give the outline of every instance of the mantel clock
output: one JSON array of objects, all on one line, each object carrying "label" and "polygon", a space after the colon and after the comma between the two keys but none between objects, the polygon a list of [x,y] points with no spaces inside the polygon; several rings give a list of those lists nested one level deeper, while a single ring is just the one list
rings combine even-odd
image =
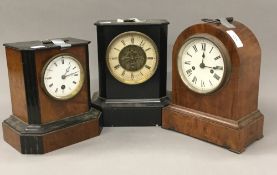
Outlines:
[{"label": "mantel clock", "polygon": [[168,98],[166,92],[166,85],[167,45],[167,30],[168,22],[165,20],[143,20],[133,19],[121,20],[117,20],[105,21],[105,20],[96,22],[97,29],[98,51],[99,77],[99,94],[94,94],[93,106],[99,109],[103,112],[103,122],[104,126],[146,126],[161,125],[161,109],[168,104]]},{"label": "mantel clock", "polygon": [[44,41],[34,41],[11,43],[5,44],[11,95],[12,107],[12,115],[3,122],[3,132],[5,141],[22,153],[25,154],[41,154],[99,135],[101,130],[99,126],[100,111],[90,107],[91,100],[90,95],[89,61],[88,48],[89,41],[72,38],[57,39]]},{"label": "mantel clock", "polygon": [[230,18],[224,18],[220,19],[204,19],[205,23],[197,24],[185,29],[178,37],[175,43],[172,56],[172,103],[163,109],[163,119],[162,128],[171,129],[227,148],[238,153],[243,152],[247,146],[263,136],[263,115],[258,109],[258,101],[259,79],[261,56],[261,50],[258,42],[254,34],[243,24]]}]

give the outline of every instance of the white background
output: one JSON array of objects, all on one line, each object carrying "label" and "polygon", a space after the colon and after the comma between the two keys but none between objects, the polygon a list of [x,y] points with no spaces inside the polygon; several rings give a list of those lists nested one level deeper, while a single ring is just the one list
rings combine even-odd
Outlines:
[{"label": "white background", "polygon": [[[277,122],[276,115],[277,111],[276,104],[276,68],[277,63],[276,54],[277,29],[276,16],[277,0],[244,0],[213,0],[209,1],[191,0],[160,1],[156,0],[118,0],[114,1],[94,0],[80,0],[76,1],[62,0],[49,0],[45,1],[39,0],[0,0],[0,43],[44,39],[69,36],[84,39],[91,40],[90,49],[90,62],[92,91],[96,91],[98,87],[98,76],[96,44],[96,29],[93,23],[100,19],[108,19],[132,17],[145,18],[163,18],[170,21],[168,37],[168,89],[171,89],[171,56],[172,48],[176,38],[186,27],[199,22],[201,18],[206,17],[214,18],[218,17],[233,16],[251,28],[260,42],[262,49],[262,60],[259,103],[259,108],[265,116],[264,138],[253,144],[242,154],[238,155],[216,146],[187,136],[162,129],[158,127],[146,127],[104,128],[100,136],[44,155],[22,155],[3,141],[2,130],[0,132],[0,174],[38,174],[42,175],[57,174],[133,174],[144,175],[163,174],[167,175],[196,174],[251,174],[264,175],[277,173]],[[11,105],[4,47],[0,47],[0,101],[1,121],[7,118],[11,113]]]}]

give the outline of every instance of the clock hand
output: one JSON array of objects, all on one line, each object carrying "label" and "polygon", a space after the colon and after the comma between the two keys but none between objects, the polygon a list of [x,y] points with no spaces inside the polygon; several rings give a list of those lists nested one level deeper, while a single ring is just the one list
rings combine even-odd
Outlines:
[{"label": "clock hand", "polygon": [[64,79],[68,76],[66,74],[68,73],[71,66],[70,61],[69,63],[70,65],[69,66],[66,70],[66,71],[62,76],[61,78]]},{"label": "clock hand", "polygon": [[75,74],[79,72],[80,71],[76,71],[76,72],[71,73],[67,75],[64,76],[67,77]]},{"label": "clock hand", "polygon": [[222,70],[224,69],[220,66],[218,66],[212,67],[204,65],[203,67],[205,67],[216,70]]},{"label": "clock hand", "polygon": [[71,68],[71,65],[66,69],[66,73],[69,72],[70,66]]},{"label": "clock hand", "polygon": [[206,67],[204,63],[205,53],[203,51],[202,58],[202,62],[200,64],[200,68],[204,68],[207,67],[207,65]]},{"label": "clock hand", "polygon": [[205,57],[205,53],[203,51],[202,58],[202,62],[200,63],[205,64],[203,62]]},{"label": "clock hand", "polygon": [[223,70],[223,67],[221,66],[216,66],[214,67],[213,68],[213,69],[218,70]]},{"label": "clock hand", "polygon": [[69,66],[66,70],[66,71],[63,76],[66,76],[67,72],[68,73],[71,66],[70,62],[69,61]]},{"label": "clock hand", "polygon": [[204,61],[205,55],[203,51],[202,58],[202,62],[200,64],[200,68],[202,68],[202,69],[206,67],[204,63]]}]

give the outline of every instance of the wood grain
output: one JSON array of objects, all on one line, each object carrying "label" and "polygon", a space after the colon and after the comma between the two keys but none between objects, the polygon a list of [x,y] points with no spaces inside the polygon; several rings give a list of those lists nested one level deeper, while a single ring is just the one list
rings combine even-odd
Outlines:
[{"label": "wood grain", "polygon": [[258,111],[255,112],[248,116],[248,119],[241,123],[232,121],[225,118],[215,117],[214,116],[178,106],[171,105],[164,108],[163,111],[163,123],[162,127],[168,129],[174,130],[194,137],[200,139],[219,145],[228,149],[234,152],[239,153],[243,152],[248,145],[257,140],[263,137],[263,115]]},{"label": "wood grain", "polygon": [[39,50],[35,52],[36,62],[36,69],[39,101],[41,113],[41,124],[47,123],[61,119],[67,117],[76,115],[87,112],[89,109],[89,101],[88,94],[89,88],[88,90],[89,84],[88,86],[89,81],[87,79],[86,74],[83,86],[79,93],[71,99],[64,101],[56,100],[46,94],[42,86],[41,78],[42,70],[47,61],[54,56],[58,54],[65,53],[69,53],[75,56],[82,65],[85,73],[87,72],[86,61],[86,46],[78,46],[62,50],[58,49],[44,50]]},{"label": "wood grain", "polygon": [[[167,107],[163,109],[162,128],[171,129],[227,148],[238,153],[243,152],[246,146],[263,136],[263,124],[264,116],[258,111],[258,102],[259,80],[261,57],[261,50],[258,41],[252,32],[244,25],[234,20],[233,24],[237,27],[232,29],[239,37],[244,45],[239,49],[226,31],[231,29],[229,29],[222,25],[217,24],[205,23],[193,25],[182,32],[178,37],[174,45],[172,57],[172,103]],[[220,89],[213,93],[205,95],[196,93],[190,90],[183,82],[177,70],[177,64],[178,54],[182,46],[186,40],[194,35],[203,33],[208,34],[216,37],[223,43],[228,51],[231,65],[231,71],[228,79]]]},{"label": "wood grain", "polygon": [[[172,70],[172,103],[208,113],[236,120],[257,109],[259,82],[260,63],[261,51],[257,40],[253,33],[245,26],[238,22],[234,22],[235,27],[234,31],[238,34],[244,45],[244,48],[237,48],[232,40],[225,31],[229,30],[222,25],[217,25],[204,23],[195,25],[187,29],[180,34],[175,43],[173,51]],[[181,80],[177,68],[177,62],[178,52],[186,39],[191,36],[200,33],[207,33],[217,37],[225,45],[229,52],[232,67],[229,81],[217,92],[207,95],[198,94],[188,89]]]},{"label": "wood grain", "polygon": [[23,121],[28,122],[27,102],[26,101],[25,87],[23,69],[21,52],[10,48],[6,48],[6,54],[8,70],[9,80],[11,98],[12,106],[12,113]]},{"label": "wood grain", "polygon": [[20,152],[21,152],[21,151],[20,134],[6,124],[4,123],[2,123],[3,133],[4,140],[17,150]]},{"label": "wood grain", "polygon": [[[55,130],[47,133],[39,134],[22,134],[14,129],[9,125],[3,122],[3,128],[4,140],[8,143],[18,151],[25,154],[43,154],[57,149],[77,143],[82,141],[99,135],[101,131],[101,127],[99,127],[99,116],[81,123],[75,124],[71,126]],[[42,147],[37,149],[39,150],[42,149],[41,152],[37,152],[34,150],[30,152],[30,148],[36,147],[34,148],[40,147],[39,142],[31,142],[27,143],[23,141],[22,137],[26,138],[33,138],[37,141],[42,139]],[[26,150],[22,150],[23,146]],[[28,139],[31,140],[33,139]]]},{"label": "wood grain", "polygon": [[64,147],[70,145],[74,144],[79,142],[99,135],[101,130],[101,128],[99,128],[99,120],[91,120],[74,126],[53,132],[47,134],[42,137],[44,152],[45,153]]}]

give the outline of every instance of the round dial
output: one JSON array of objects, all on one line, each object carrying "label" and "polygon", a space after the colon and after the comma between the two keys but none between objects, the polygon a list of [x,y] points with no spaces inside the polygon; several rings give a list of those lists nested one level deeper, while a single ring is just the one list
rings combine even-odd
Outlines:
[{"label": "round dial", "polygon": [[60,54],[50,59],[48,63],[44,66],[42,74],[42,82],[45,92],[50,96],[56,99],[60,100],[64,100],[69,99],[73,97],[79,92],[83,85],[84,79],[84,72],[82,67],[80,63],[77,59],[72,56],[68,54]]},{"label": "round dial", "polygon": [[192,90],[198,93],[210,93],[216,91],[222,85],[226,78],[226,73],[228,69],[228,65],[227,65],[229,58],[226,50],[222,43],[216,38],[208,35],[204,35],[202,36],[194,36],[187,40],[181,48],[178,57],[178,70],[181,77],[184,83]]},{"label": "round dial", "polygon": [[119,81],[126,84],[137,84],[145,82],[153,76],[157,68],[158,62],[158,53],[157,48],[153,40],[144,34],[139,32],[129,31],[131,32],[126,32],[119,35],[113,39],[108,47],[106,55],[106,60],[109,70],[114,77]]}]

